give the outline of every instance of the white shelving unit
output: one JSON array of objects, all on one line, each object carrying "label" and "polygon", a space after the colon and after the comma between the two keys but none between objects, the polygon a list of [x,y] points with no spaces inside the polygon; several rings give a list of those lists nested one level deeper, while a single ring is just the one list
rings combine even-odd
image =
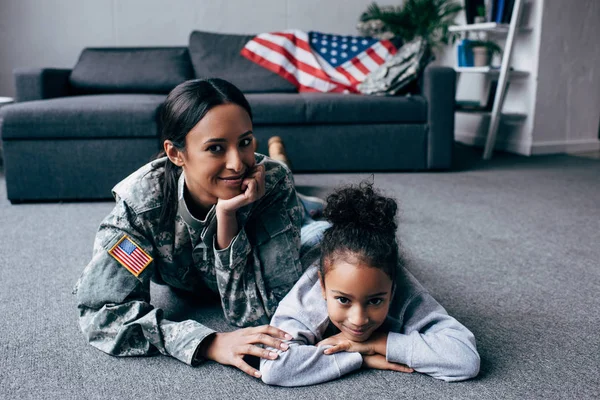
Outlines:
[{"label": "white shelving unit", "polygon": [[[457,80],[463,75],[472,73],[485,74],[498,81],[491,111],[485,110],[476,110],[460,109],[456,112],[477,113],[490,118],[483,156],[486,160],[491,158],[501,118],[513,122],[523,121],[528,116],[524,113],[502,113],[503,106],[509,81],[511,79],[524,78],[530,74],[526,71],[511,70],[511,60],[515,38],[517,31],[521,29],[517,28],[521,15],[524,0],[515,0],[513,10],[511,15],[510,24],[500,24],[491,22],[449,27],[451,32],[484,32],[502,34],[507,35],[500,68],[482,67],[465,67],[455,68],[457,73]],[[522,29],[526,32],[529,29]]]}]

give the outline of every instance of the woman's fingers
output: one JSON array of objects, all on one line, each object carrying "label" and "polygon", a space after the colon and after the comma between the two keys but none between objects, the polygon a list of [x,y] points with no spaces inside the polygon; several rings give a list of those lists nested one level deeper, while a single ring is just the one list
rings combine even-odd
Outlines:
[{"label": "woman's fingers", "polygon": [[258,198],[258,192],[256,186],[256,179],[252,178],[248,180],[248,184],[246,188],[246,192],[244,193],[249,203],[251,203],[255,202]]},{"label": "woman's fingers", "polygon": [[254,356],[259,358],[268,359],[272,360],[278,358],[278,354],[277,351],[273,350],[266,349],[253,344],[244,345],[237,348],[235,352],[242,357],[246,355]]},{"label": "woman's fingers", "polygon": [[257,189],[258,197],[261,198],[265,193],[265,169],[264,165],[259,165],[257,171],[256,179],[257,185]]},{"label": "woman's fingers", "polygon": [[289,348],[289,345],[281,340],[276,336],[281,336],[281,332],[277,330],[273,331],[272,330],[270,335],[268,332],[263,332],[259,331],[254,333],[251,337],[251,343],[256,344],[262,344],[262,345],[278,349],[285,351]]},{"label": "woman's fingers", "polygon": [[259,333],[263,333],[268,335],[274,337],[280,338],[286,340],[290,340],[294,338],[291,335],[284,331],[271,325],[264,325],[260,326],[251,328],[247,328],[252,334]]},{"label": "woman's fingers", "polygon": [[240,357],[237,362],[234,366],[247,374],[255,378],[259,378],[261,377],[261,373],[259,371],[252,367],[248,364]]}]

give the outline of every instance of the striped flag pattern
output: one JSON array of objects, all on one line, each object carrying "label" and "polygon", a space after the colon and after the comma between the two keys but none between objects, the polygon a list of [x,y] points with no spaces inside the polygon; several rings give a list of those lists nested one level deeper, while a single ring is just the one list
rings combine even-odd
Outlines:
[{"label": "striped flag pattern", "polygon": [[286,31],[259,34],[247,43],[241,52],[243,56],[286,79],[296,86],[299,92],[320,92],[359,93],[357,87],[365,78],[368,74],[376,69],[397,52],[396,48],[389,40],[380,40],[368,37],[360,37],[324,34],[317,32],[306,32],[298,30],[284,30]]},{"label": "striped flag pattern", "polygon": [[146,253],[126,235],[124,235],[115,246],[114,245],[108,253],[112,256],[121,264],[133,274],[137,277],[150,263],[153,259]]}]

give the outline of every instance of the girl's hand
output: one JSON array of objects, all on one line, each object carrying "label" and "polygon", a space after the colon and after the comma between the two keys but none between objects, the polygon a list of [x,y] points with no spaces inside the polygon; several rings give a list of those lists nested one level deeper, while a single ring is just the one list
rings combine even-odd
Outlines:
[{"label": "girl's hand", "polygon": [[228,200],[218,199],[216,210],[217,214],[228,215],[235,215],[235,212],[240,208],[256,201],[263,197],[265,193],[265,168],[263,164],[256,164],[243,180],[241,184],[241,189],[242,193]]},{"label": "girl's hand", "polygon": [[324,350],[324,354],[334,354],[342,351],[351,352],[357,352],[363,355],[372,355],[379,354],[385,356],[387,344],[387,332],[375,332],[369,339],[363,342],[355,342],[347,339],[343,333],[340,333],[323,340],[316,345],[319,346],[333,346]]},{"label": "girl's hand", "polygon": [[400,372],[411,373],[415,370],[403,364],[394,363],[387,361],[385,356],[378,354],[363,356],[363,367],[367,368],[385,370],[390,370]]},{"label": "girl's hand", "polygon": [[245,362],[243,358],[246,354],[266,359],[276,359],[279,355],[274,351],[262,348],[256,345],[260,344],[285,351],[289,348],[288,344],[282,341],[293,339],[290,335],[270,325],[263,325],[263,326],[240,329],[232,332],[217,333],[205,340],[200,351],[200,355],[207,359],[212,360],[224,365],[231,365],[254,377],[261,378],[260,372]]},{"label": "girl's hand", "polygon": [[349,352],[357,352],[363,355],[370,355],[375,354],[374,350],[368,341],[364,342],[355,342],[347,339],[343,333],[339,333],[323,340],[317,343],[317,346],[333,346],[324,350],[324,354],[332,354],[344,351]]}]

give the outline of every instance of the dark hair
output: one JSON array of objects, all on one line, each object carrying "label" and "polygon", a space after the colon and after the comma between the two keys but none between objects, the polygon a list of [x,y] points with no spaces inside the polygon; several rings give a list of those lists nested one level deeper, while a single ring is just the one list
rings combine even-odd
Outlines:
[{"label": "dark hair", "polygon": [[[191,80],[181,83],[171,91],[162,105],[160,113],[161,131],[161,146],[169,139],[178,150],[185,151],[185,138],[195,125],[214,107],[223,104],[235,104],[243,108],[248,114],[252,121],[252,114],[250,106],[242,92],[234,85],[222,79],[215,78],[211,79],[201,79]],[[163,193],[163,202],[160,219],[162,224],[172,223],[177,209],[177,184],[182,169],[171,162],[167,161],[164,172]],[[166,156],[164,149],[156,158]]]},{"label": "dark hair", "polygon": [[340,258],[346,260],[354,258],[373,267],[380,269],[388,275],[394,286],[400,259],[399,248],[396,236],[397,225],[396,218],[398,207],[394,199],[382,196],[379,192],[373,189],[373,184],[368,182],[362,182],[357,186],[349,186],[338,189],[327,198],[327,205],[324,211],[325,218],[333,225],[325,231],[321,245],[321,251],[320,274],[323,279],[334,261]]}]

